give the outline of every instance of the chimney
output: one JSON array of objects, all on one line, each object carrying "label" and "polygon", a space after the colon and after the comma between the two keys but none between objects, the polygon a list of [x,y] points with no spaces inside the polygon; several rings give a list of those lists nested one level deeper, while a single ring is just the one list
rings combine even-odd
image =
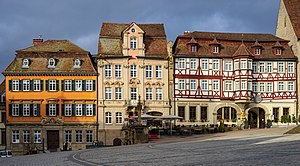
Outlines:
[{"label": "chimney", "polygon": [[33,44],[34,46],[39,44],[43,42],[42,34],[41,36],[40,34],[38,38],[34,38],[33,40]]}]

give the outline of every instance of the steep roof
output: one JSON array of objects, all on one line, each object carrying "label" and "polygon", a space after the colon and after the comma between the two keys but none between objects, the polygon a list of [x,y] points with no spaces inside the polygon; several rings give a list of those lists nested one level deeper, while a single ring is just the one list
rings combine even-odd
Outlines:
[{"label": "steep roof", "polygon": [[2,83],[0,85],[0,95],[4,93],[5,91],[5,86],[6,80],[4,79]]},{"label": "steep roof", "polygon": [[[18,50],[15,58],[2,74],[7,75],[17,75],[40,74],[55,74],[66,75],[70,74],[75,75],[81,74],[96,75],[97,73],[95,68],[92,62],[90,53],[82,49],[76,45],[72,43],[67,40],[49,40],[44,42],[37,45],[26,48],[27,49]],[[54,58],[56,62],[55,68],[48,68],[48,62],[50,58]],[[78,58],[81,62],[80,68],[74,68],[74,60]],[[23,64],[23,60],[28,58],[29,62],[29,67],[24,69]]]},{"label": "steep roof", "polygon": [[283,2],[284,4],[290,19],[294,30],[296,35],[299,40],[300,37],[300,11],[299,13],[300,9],[300,4],[299,0],[283,0]]},{"label": "steep roof", "polygon": [[[285,58],[296,58],[288,45],[288,41],[277,37],[271,34],[261,34],[239,33],[231,33],[209,32],[188,32],[178,36],[173,46],[173,53],[177,56],[191,56],[214,57],[229,57],[236,56],[240,55],[253,56],[253,46],[259,44],[262,48],[261,55],[254,55],[254,58],[278,58],[276,59]],[[187,45],[193,37],[197,42],[199,46],[196,52],[190,52]],[[220,52],[216,54],[217,53],[212,53],[211,44],[216,40],[220,45]],[[278,45],[279,42],[282,46],[283,50],[284,50],[282,55],[274,55],[274,49],[273,47]]]},{"label": "steep roof", "polygon": [[[132,24],[114,23],[103,23],[100,32],[100,34],[98,46],[98,53],[107,56],[122,55],[122,32]],[[135,24],[144,31],[144,41],[143,41],[145,45],[145,56],[150,56],[167,57],[167,43],[166,36],[163,24]]]}]

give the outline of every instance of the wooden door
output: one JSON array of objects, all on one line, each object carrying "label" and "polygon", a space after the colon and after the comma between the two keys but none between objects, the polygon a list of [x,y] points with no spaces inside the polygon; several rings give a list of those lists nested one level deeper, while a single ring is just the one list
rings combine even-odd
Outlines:
[{"label": "wooden door", "polygon": [[59,147],[59,131],[57,130],[48,130],[47,133],[47,146],[49,151],[52,152],[56,152]]}]

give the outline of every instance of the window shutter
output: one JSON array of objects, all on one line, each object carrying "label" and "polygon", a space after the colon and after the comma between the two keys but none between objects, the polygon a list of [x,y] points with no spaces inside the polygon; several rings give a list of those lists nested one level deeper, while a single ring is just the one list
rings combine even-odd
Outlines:
[{"label": "window shutter", "polygon": [[45,81],[41,80],[40,81],[40,91],[43,91],[44,90],[43,86],[43,82]]},{"label": "window shutter", "polygon": [[30,116],[34,116],[33,113],[33,104],[30,104]]},{"label": "window shutter", "polygon": [[96,104],[93,104],[93,116],[96,116]]},{"label": "window shutter", "polygon": [[56,116],[59,116],[59,104],[56,104]]},{"label": "window shutter", "polygon": [[59,89],[59,80],[56,80],[56,91],[59,91],[60,87]]},{"label": "window shutter", "polygon": [[49,91],[49,80],[46,80],[46,90]]},{"label": "window shutter", "polygon": [[23,104],[19,104],[19,116],[23,116]]},{"label": "window shutter", "polygon": [[72,91],[75,91],[75,80],[72,80]]},{"label": "window shutter", "polygon": [[23,85],[22,87],[23,83],[23,80],[19,80],[19,91],[22,91],[23,89]]},{"label": "window shutter", "polygon": [[33,80],[30,80],[30,91],[33,91]]},{"label": "window shutter", "polygon": [[62,85],[61,90],[64,91],[65,90],[64,87],[64,82],[66,81],[62,80],[61,83],[62,81]]},{"label": "window shutter", "polygon": [[9,91],[12,91],[12,80],[9,80]]},{"label": "window shutter", "polygon": [[49,104],[46,104],[46,116],[49,116]]},{"label": "window shutter", "polygon": [[83,114],[81,115],[86,116],[86,104],[82,104]]},{"label": "window shutter", "polygon": [[72,104],[72,116],[75,116],[75,104]]},{"label": "window shutter", "polygon": [[9,104],[9,116],[12,116],[12,104]]},{"label": "window shutter", "polygon": [[86,80],[83,80],[82,83],[82,90],[85,91],[86,91]]},{"label": "window shutter", "polygon": [[93,80],[93,91],[97,90],[96,89],[96,82],[97,81]]},{"label": "window shutter", "polygon": [[37,104],[37,116],[40,116],[40,104]]},{"label": "window shutter", "polygon": [[65,104],[62,104],[62,116],[65,116]]}]

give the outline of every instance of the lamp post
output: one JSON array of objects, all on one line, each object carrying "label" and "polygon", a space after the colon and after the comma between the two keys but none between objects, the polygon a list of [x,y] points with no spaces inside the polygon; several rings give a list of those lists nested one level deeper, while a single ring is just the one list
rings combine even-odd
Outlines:
[{"label": "lamp post", "polygon": [[142,125],[141,120],[141,112],[142,108],[141,99],[140,101],[141,96],[139,94],[138,99],[137,107],[138,113],[138,126],[141,126]]}]

